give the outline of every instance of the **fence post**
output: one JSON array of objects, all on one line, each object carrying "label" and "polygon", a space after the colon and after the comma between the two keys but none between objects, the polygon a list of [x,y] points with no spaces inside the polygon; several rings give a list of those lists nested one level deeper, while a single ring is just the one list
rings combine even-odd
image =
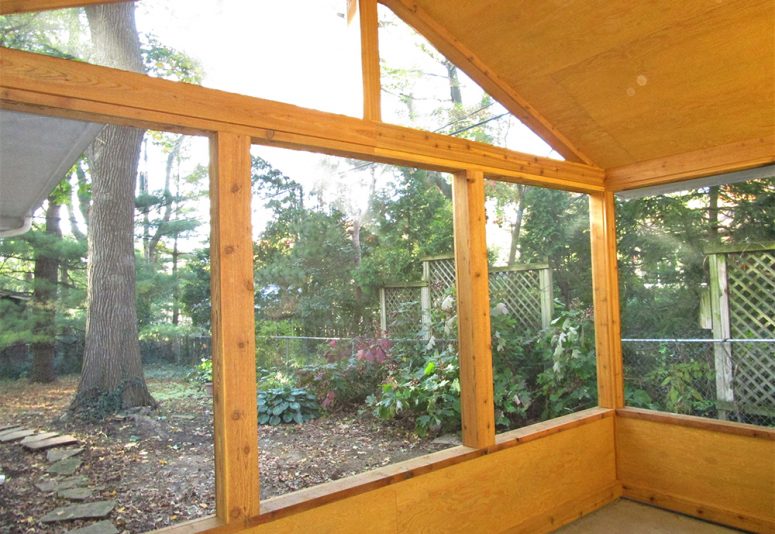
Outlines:
[{"label": "fence post", "polygon": [[430,338],[431,334],[431,328],[432,324],[431,317],[430,274],[430,264],[428,260],[424,260],[422,263],[423,274],[422,272],[422,281],[426,283],[420,290],[421,320],[422,330],[426,338]]},{"label": "fence post", "polygon": [[387,316],[386,303],[385,288],[381,286],[379,291],[380,303],[380,322],[381,336],[385,336],[387,333]]},{"label": "fence post", "polygon": [[541,298],[541,318],[542,328],[547,328],[550,326],[552,318],[553,298],[553,285],[551,268],[547,267],[539,270],[539,283]]},{"label": "fence post", "polygon": [[[726,255],[722,253],[709,254],[709,278],[711,297],[712,329],[714,339],[725,340],[731,338],[729,311],[729,300]],[[732,384],[733,377],[731,351],[731,343],[717,340],[714,344],[714,355],[716,382],[716,390],[717,400],[726,403],[734,403],[734,394]],[[727,419],[727,410],[718,409],[719,419]]]}]

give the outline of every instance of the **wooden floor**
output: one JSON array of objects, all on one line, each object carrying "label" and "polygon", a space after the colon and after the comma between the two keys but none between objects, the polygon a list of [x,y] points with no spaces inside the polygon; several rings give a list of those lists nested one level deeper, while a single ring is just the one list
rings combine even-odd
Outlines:
[{"label": "wooden floor", "polygon": [[699,520],[686,516],[630,501],[621,499],[556,531],[562,534],[608,534],[620,532],[631,534],[718,534],[731,533],[739,531]]}]

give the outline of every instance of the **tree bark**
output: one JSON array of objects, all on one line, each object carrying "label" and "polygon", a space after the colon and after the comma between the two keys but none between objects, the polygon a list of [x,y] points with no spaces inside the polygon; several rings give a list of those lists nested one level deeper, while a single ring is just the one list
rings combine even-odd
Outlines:
[{"label": "tree bark", "polygon": [[56,253],[53,249],[54,241],[62,237],[60,226],[60,207],[53,195],[48,197],[48,206],[46,212],[46,238],[53,238],[41,244],[36,254],[34,270],[34,284],[32,306],[35,315],[34,330],[36,340],[32,344],[32,366],[30,376],[30,382],[47,383],[53,382],[56,378],[54,365],[56,334],[56,308],[58,261]]},{"label": "tree bark", "polygon": [[[103,129],[92,151],[92,202],[88,232],[88,269],[86,338],[82,373],[74,408],[106,395],[118,400],[123,408],[156,404],[145,385],[138,339],[135,286],[136,282],[134,246],[134,196],[143,130],[110,125]],[[128,2],[87,7],[86,12],[99,62],[106,65],[127,70],[142,71],[142,62],[134,18],[134,3]]]},{"label": "tree bark", "polygon": [[507,265],[509,266],[513,266],[516,260],[516,254],[518,249],[525,206],[524,195],[525,186],[521,184],[516,186],[518,192],[517,207],[515,221],[512,226],[510,247]]}]

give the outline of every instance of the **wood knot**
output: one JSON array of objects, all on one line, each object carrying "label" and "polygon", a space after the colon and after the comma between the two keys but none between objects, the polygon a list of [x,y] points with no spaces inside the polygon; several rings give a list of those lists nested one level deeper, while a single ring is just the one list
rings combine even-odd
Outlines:
[{"label": "wood knot", "polygon": [[230,517],[233,519],[237,519],[241,517],[242,513],[241,509],[238,507],[233,507],[230,513]]},{"label": "wood knot", "polygon": [[265,136],[267,139],[272,140],[275,135],[275,131],[273,130],[267,130]]},{"label": "wood knot", "polygon": [[251,451],[250,447],[249,445],[245,445],[243,448],[243,452],[245,455],[249,455]]},{"label": "wood knot", "polygon": [[224,253],[226,254],[230,254],[234,253],[235,249],[235,247],[231,245],[229,245],[224,248]]},{"label": "wood knot", "polygon": [[231,187],[231,191],[232,193],[236,193],[240,191],[241,187],[237,184],[233,184]]},{"label": "wood knot", "polygon": [[232,414],[231,419],[237,421],[235,420],[239,420],[241,416],[241,412],[237,410],[235,410]]}]

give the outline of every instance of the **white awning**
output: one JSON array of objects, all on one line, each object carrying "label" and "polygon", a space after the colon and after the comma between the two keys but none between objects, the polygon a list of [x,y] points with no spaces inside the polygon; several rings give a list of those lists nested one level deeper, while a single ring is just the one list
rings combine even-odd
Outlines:
[{"label": "white awning", "polygon": [[0,110],[0,238],[25,233],[31,226],[33,212],[41,205],[54,187],[58,184],[85,149],[96,137],[103,125],[88,122]]}]

